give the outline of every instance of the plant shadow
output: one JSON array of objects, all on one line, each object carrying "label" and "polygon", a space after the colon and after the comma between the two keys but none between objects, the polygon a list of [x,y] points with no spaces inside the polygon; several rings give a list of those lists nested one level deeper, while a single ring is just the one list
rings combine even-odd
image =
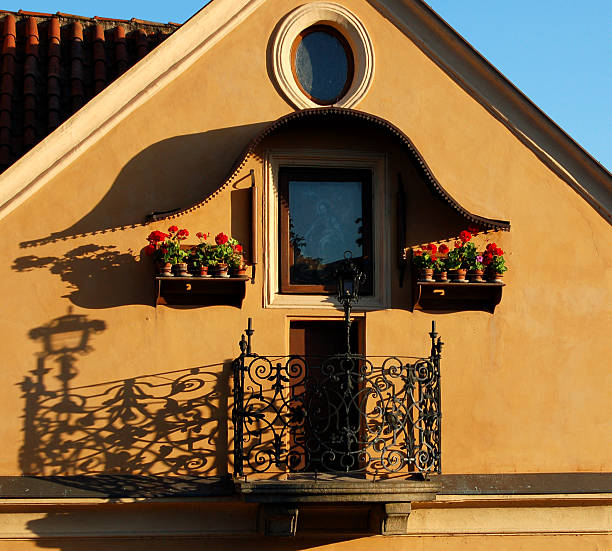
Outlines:
[{"label": "plant shadow", "polygon": [[79,307],[94,309],[109,308],[129,304],[142,304],[149,305],[153,303],[153,287],[149,284],[152,273],[152,266],[150,262],[139,261],[131,254],[117,251],[115,246],[101,245],[92,243],[76,247],[61,256],[52,256],[40,257],[32,254],[14,259],[12,269],[18,272],[27,272],[37,269],[47,269],[53,274],[60,276],[61,280],[68,284],[68,293],[63,296]]}]

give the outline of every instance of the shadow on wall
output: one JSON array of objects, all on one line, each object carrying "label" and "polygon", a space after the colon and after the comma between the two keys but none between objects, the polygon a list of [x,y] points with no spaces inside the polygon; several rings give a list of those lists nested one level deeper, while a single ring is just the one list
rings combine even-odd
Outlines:
[{"label": "shadow on wall", "polygon": [[153,291],[150,281],[153,268],[149,258],[141,253],[142,261],[138,262],[132,254],[118,252],[114,246],[104,246],[91,243],[77,247],[58,257],[53,256],[41,257],[29,255],[15,259],[12,269],[18,272],[28,272],[40,268],[48,269],[52,273],[60,276],[61,280],[67,283],[69,292],[62,297],[69,299],[74,304],[81,307],[91,309],[109,308],[129,304],[140,304],[151,305],[153,301]]},{"label": "shadow on wall", "polygon": [[[30,331],[30,339],[42,341],[43,348],[38,355],[35,368],[21,383],[25,403],[24,414],[24,440],[20,455],[20,466],[24,475],[73,477],[69,483],[79,487],[78,475],[102,475],[85,479],[83,488],[111,493],[117,486],[116,474],[132,475],[136,483],[140,476],[188,475],[201,476],[211,474],[222,476],[228,473],[228,402],[231,362],[149,375],[80,387],[75,383],[79,372],[76,364],[93,349],[90,343],[94,334],[106,330],[105,322],[70,312]],[[140,495],[155,494],[155,488],[140,488]]]},{"label": "shadow on wall", "polygon": [[269,125],[268,121],[254,124],[218,129],[196,134],[172,137],[149,146],[129,161],[120,172],[112,186],[99,203],[87,214],[72,226],[38,239],[20,243],[20,247],[31,247],[75,236],[102,233],[113,229],[136,226],[143,223],[147,215],[156,212],[167,212],[187,208],[205,199],[222,185],[239,156],[252,138]]}]

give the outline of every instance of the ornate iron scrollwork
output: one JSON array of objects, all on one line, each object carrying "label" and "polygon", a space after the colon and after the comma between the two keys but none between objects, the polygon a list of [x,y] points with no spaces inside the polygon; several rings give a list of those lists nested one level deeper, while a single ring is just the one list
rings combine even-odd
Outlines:
[{"label": "ornate iron scrollwork", "polygon": [[386,357],[375,363],[363,355],[346,353],[325,358],[296,356],[282,357],[262,356],[252,353],[245,340],[241,344],[242,355],[234,362],[235,473],[240,476],[253,472],[305,472],[368,473],[374,475],[393,473],[425,473],[440,472],[440,356],[442,344],[433,327],[431,334],[432,352],[428,358]]}]

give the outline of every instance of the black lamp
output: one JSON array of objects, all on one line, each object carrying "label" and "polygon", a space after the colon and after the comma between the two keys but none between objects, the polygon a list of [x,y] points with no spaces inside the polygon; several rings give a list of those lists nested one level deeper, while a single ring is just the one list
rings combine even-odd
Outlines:
[{"label": "black lamp", "polygon": [[351,322],[350,315],[352,304],[357,302],[359,297],[359,289],[366,277],[364,273],[353,263],[351,250],[344,253],[344,259],[341,263],[336,272],[337,286],[337,299],[343,305],[345,316],[347,354],[350,354],[350,332]]}]

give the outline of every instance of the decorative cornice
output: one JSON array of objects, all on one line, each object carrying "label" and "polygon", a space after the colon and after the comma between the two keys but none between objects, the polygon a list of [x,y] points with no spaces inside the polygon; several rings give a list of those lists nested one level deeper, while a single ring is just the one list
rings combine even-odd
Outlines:
[{"label": "decorative cornice", "polygon": [[211,197],[216,195],[231,184],[247,161],[255,152],[263,140],[278,130],[304,119],[320,119],[326,122],[341,119],[349,120],[354,119],[379,127],[393,135],[406,150],[414,162],[415,167],[422,177],[434,195],[447,204],[470,223],[475,225],[484,230],[510,230],[510,222],[492,219],[477,215],[470,212],[459,204],[442,186],[435,177],[420,153],[409,138],[396,126],[382,118],[371,114],[355,110],[336,107],[306,109],[294,112],[279,118],[258,134],[249,144],[236,162],[224,184],[211,195],[198,204],[183,210],[178,211],[168,216],[156,219],[173,218],[192,211],[210,201]]}]

